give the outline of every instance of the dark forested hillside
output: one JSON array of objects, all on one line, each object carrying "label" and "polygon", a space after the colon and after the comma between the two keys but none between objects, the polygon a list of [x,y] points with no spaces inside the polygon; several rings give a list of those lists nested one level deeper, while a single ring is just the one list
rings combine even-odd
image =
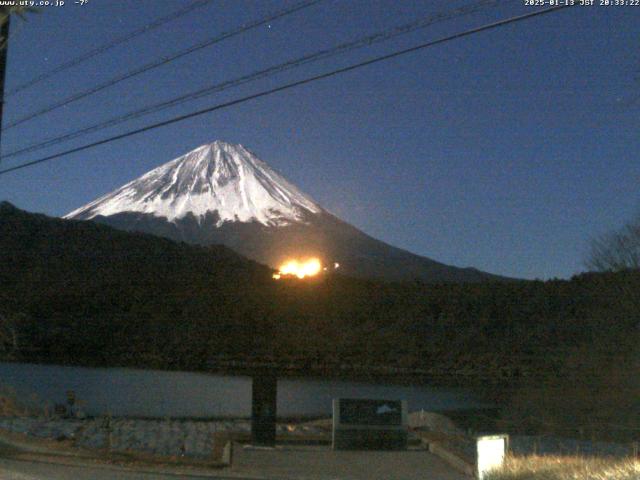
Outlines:
[{"label": "dark forested hillside", "polygon": [[[640,321],[640,272],[580,275],[570,280],[464,284],[381,283],[333,275],[306,281],[272,281],[270,269],[245,259],[224,247],[197,247],[147,235],[122,232],[90,222],[68,221],[27,213],[3,202],[0,206],[0,346],[4,359],[87,365],[116,365],[195,370],[237,370],[242,363],[278,362],[298,373],[354,376],[373,366],[390,373],[401,367],[421,372],[427,379],[445,384],[490,385],[494,393],[518,387],[522,401],[517,406],[522,418],[543,403],[549,416],[555,407],[536,398],[530,389],[543,385],[558,398],[604,398],[593,393],[632,388],[640,358],[637,349]],[[610,411],[633,412],[618,405]],[[579,407],[588,412],[592,404]]]},{"label": "dark forested hillside", "polygon": [[5,203],[0,208],[0,310],[6,317],[19,316],[19,351],[12,354],[24,359],[67,363],[106,364],[132,364],[197,368],[206,352],[235,351],[251,351],[251,342],[259,331],[259,324],[266,316],[262,310],[271,304],[266,296],[272,283],[270,269],[241,257],[225,247],[193,247],[146,235],[125,233],[90,222],[67,221],[25,213]]}]

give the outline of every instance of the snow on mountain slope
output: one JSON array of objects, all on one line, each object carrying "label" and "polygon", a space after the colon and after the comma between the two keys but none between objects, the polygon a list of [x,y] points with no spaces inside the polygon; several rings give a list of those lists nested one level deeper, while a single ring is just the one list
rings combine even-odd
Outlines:
[{"label": "snow on mountain slope", "polygon": [[184,217],[190,213],[199,219],[209,212],[215,212],[219,215],[218,226],[226,222],[248,222],[255,221],[268,226],[280,226],[302,221],[306,213],[323,213],[321,207],[241,145],[235,145],[220,141],[204,145],[151,171],[116,190],[68,214],[63,218],[90,219],[99,216],[106,217],[125,212],[137,212],[165,218],[171,222]]}]

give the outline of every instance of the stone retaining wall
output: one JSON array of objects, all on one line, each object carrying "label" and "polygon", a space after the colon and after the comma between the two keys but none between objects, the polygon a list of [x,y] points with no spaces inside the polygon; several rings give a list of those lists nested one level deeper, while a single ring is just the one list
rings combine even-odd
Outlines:
[{"label": "stone retaining wall", "polygon": [[[215,433],[228,432],[250,434],[250,424],[248,420],[205,421],[189,420],[146,420],[115,418],[107,422],[103,418],[85,419],[72,419],[14,418],[0,418],[0,429],[16,433],[26,434],[34,437],[64,440],[72,440],[76,446],[97,449],[108,448],[117,452],[135,451],[164,456],[185,456],[199,458],[206,458],[213,455]],[[321,433],[319,428],[285,425],[278,425],[278,432],[286,432],[291,435]]]}]

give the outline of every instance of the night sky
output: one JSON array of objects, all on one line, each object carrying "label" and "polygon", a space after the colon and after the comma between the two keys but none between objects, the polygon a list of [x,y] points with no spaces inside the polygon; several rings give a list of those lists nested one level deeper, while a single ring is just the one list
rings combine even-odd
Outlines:
[{"label": "night sky", "polygon": [[[455,41],[159,129],[0,177],[0,198],[27,210],[60,216],[190,150],[218,139],[245,145],[328,210],[376,238],[442,262],[522,278],[567,278],[582,270],[590,238],[623,224],[640,208],[640,141],[638,115],[640,108],[640,6],[575,7]],[[3,154],[48,137],[64,134],[126,112],[428,15],[470,3],[457,1],[323,0],[319,4],[195,53],[2,133]],[[66,61],[187,5],[187,0],[89,0],[83,7],[68,0],[63,7],[44,7],[25,22],[13,19],[7,74],[8,90]],[[298,1],[216,1],[5,100],[4,125],[70,95]],[[3,160],[3,168],[181,114],[534,9],[519,1],[506,1],[479,14],[444,22],[408,35],[235,88],[25,156]]]}]

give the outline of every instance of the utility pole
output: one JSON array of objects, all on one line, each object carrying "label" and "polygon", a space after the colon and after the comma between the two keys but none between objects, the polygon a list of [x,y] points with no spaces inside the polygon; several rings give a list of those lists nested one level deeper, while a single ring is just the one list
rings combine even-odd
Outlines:
[{"label": "utility pole", "polygon": [[[5,11],[6,17],[3,22],[0,31],[0,86],[0,131],[2,127],[2,123],[4,102],[5,78],[6,72],[7,55],[9,40],[10,17],[11,18],[9,7],[5,7]],[[0,133],[0,153],[1,151],[1,131]],[[0,163],[1,161],[1,152],[0,154]]]}]

